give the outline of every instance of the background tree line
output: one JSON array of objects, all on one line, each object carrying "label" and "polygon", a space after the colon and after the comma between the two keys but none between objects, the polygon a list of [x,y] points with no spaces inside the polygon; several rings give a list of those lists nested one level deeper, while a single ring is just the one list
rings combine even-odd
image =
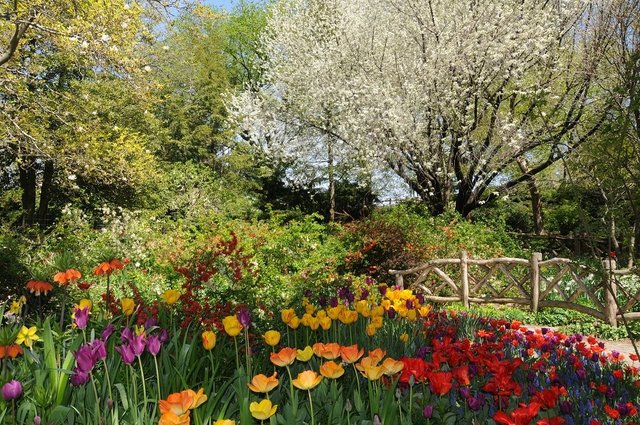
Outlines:
[{"label": "background tree line", "polygon": [[365,1],[241,3],[231,11],[215,10],[202,4],[160,1],[14,0],[0,6],[0,214],[3,232],[37,241],[47,236],[70,208],[83,212],[100,229],[103,208],[144,211],[154,217],[195,222],[209,215],[252,220],[267,218],[279,210],[292,217],[319,212],[323,220],[349,221],[367,216],[380,199],[416,198],[428,216],[456,213],[470,221],[484,221],[504,230],[533,235],[525,241],[531,246],[556,242],[539,235],[571,235],[582,240],[581,254],[599,254],[611,244],[629,263],[633,261],[640,232],[640,100],[638,89],[640,58],[640,2],[621,0],[589,2],[504,1],[492,4],[415,0],[393,2]]}]

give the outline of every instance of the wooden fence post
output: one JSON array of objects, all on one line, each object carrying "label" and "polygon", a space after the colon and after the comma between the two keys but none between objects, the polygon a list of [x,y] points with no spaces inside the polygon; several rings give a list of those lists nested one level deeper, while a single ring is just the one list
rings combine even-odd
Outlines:
[{"label": "wooden fence post", "polygon": [[604,314],[608,324],[614,327],[617,327],[617,306],[616,302],[617,290],[616,280],[612,273],[617,268],[617,264],[614,258],[602,260],[606,274],[604,283],[605,287],[605,299]]},{"label": "wooden fence post", "polygon": [[395,279],[396,286],[400,288],[404,289],[404,282],[403,275],[399,274],[396,274]]},{"label": "wooden fence post", "polygon": [[460,253],[461,278],[462,286],[462,301],[466,310],[470,307],[469,300],[469,287],[468,264],[467,259],[468,261],[468,255],[467,251],[463,250]]},{"label": "wooden fence post", "polygon": [[538,311],[539,306],[540,288],[540,270],[539,263],[542,259],[542,254],[538,252],[533,252],[530,262],[531,272],[531,297],[532,295],[531,306],[532,311],[535,315]]}]

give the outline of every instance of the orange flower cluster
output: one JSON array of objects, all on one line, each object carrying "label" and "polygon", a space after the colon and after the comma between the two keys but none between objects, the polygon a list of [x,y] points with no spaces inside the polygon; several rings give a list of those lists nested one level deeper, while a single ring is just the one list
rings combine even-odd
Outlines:
[{"label": "orange flower cluster", "polygon": [[124,263],[117,259],[113,259],[108,262],[104,262],[98,265],[94,270],[94,275],[99,276],[106,275],[110,275],[113,271],[118,270],[122,270],[124,267],[127,261]]},{"label": "orange flower cluster", "polygon": [[79,280],[83,276],[78,270],[74,269],[69,269],[64,272],[59,272],[55,274],[53,280],[60,285],[63,286],[67,285],[69,283],[73,283]]},{"label": "orange flower cluster", "polygon": [[31,280],[26,283],[26,288],[29,292],[38,296],[42,294],[46,295],[53,290],[53,286],[48,282],[35,280]]},{"label": "orange flower cluster", "polygon": [[0,360],[1,360],[5,358],[11,358],[13,359],[23,354],[23,350],[20,345],[16,344],[11,344],[9,345],[0,345]]},{"label": "orange flower cluster", "polygon": [[160,400],[159,405],[161,416],[159,421],[159,425],[190,425],[190,411],[198,407],[206,401],[207,397],[204,393],[204,389],[200,389],[197,393],[189,389],[178,393],[174,393],[169,395],[166,400]]}]

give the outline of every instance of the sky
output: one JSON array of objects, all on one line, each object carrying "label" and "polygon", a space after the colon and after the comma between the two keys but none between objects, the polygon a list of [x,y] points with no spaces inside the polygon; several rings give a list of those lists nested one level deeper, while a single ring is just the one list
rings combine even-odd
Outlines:
[{"label": "sky", "polygon": [[231,9],[237,2],[237,0],[204,0],[204,3],[211,6],[218,8],[220,8]]}]

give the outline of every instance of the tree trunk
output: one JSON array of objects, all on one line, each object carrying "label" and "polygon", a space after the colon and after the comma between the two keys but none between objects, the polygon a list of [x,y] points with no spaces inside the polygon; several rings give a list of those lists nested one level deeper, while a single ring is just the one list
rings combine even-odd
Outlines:
[{"label": "tree trunk", "polygon": [[35,164],[32,160],[28,159],[19,167],[19,181],[22,192],[21,198],[23,211],[22,218],[22,227],[29,227],[33,225],[34,221],[36,205],[36,175]]},{"label": "tree trunk", "polygon": [[[535,177],[532,175],[527,181],[527,186],[528,184],[531,200],[531,206],[533,218],[535,235],[539,235],[544,233],[544,220],[541,196]],[[522,157],[518,157],[517,162],[521,170],[524,174],[528,174],[530,172],[526,158]]]},{"label": "tree trunk", "polygon": [[328,190],[329,200],[329,221],[331,222],[335,221],[335,176],[334,159],[333,144],[332,137],[328,135],[327,142],[328,166],[328,174],[329,186]]},{"label": "tree trunk", "polygon": [[38,222],[41,227],[45,227],[47,225],[48,213],[49,212],[48,207],[51,197],[52,186],[54,171],[54,164],[52,160],[45,160],[44,167],[43,178],[40,195],[40,200],[38,208]]}]

